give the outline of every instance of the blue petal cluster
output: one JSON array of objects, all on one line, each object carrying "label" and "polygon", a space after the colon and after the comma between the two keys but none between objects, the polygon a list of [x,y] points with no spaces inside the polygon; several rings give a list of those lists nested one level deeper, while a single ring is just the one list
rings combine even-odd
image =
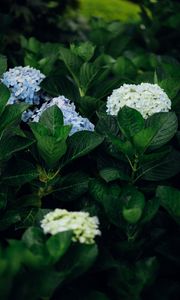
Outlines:
[{"label": "blue petal cluster", "polygon": [[57,105],[61,110],[63,114],[64,118],[64,124],[67,125],[72,125],[72,129],[71,130],[70,135],[74,134],[76,132],[84,130],[93,131],[94,131],[94,126],[87,118],[83,118],[77,111],[76,113],[76,108],[74,104],[70,102],[71,101],[67,99],[63,96],[53,98],[51,101],[43,104],[40,109],[36,111],[36,112],[32,117],[32,121],[38,122],[42,113],[48,108],[54,105]]},{"label": "blue petal cluster", "polygon": [[8,104],[12,104],[20,102],[25,102],[31,105],[38,105],[40,101],[40,97],[39,93],[40,89],[40,84],[45,77],[45,75],[40,72],[40,71],[28,66],[24,67],[19,66],[14,68],[13,68],[8,71],[4,73],[1,81],[10,89],[11,93],[10,99],[8,100]]}]

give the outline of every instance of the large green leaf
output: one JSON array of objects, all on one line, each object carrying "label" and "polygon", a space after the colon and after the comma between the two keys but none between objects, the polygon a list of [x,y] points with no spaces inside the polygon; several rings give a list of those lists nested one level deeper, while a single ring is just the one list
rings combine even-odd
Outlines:
[{"label": "large green leaf", "polygon": [[[108,77],[104,79],[102,74],[102,79],[98,71],[97,76],[100,78],[95,78],[95,80],[93,80],[93,82],[91,86],[90,91],[87,92],[93,97],[100,99],[102,99],[107,96],[111,93],[112,93],[112,90],[117,88],[122,84],[122,80],[118,78],[109,78],[108,74],[106,73],[109,71],[105,70],[104,72],[107,76]],[[101,87],[101,88],[98,87],[102,86]]]},{"label": "large green leaf", "polygon": [[70,246],[72,241],[72,233],[71,231],[67,231],[65,232],[61,232],[54,235],[49,238],[46,243],[48,251],[50,255],[53,260],[53,262],[57,262],[66,252]]},{"label": "large green leaf", "polygon": [[9,127],[15,122],[18,120],[20,121],[21,120],[21,116],[23,112],[27,109],[29,105],[25,103],[18,103],[20,104],[7,105],[4,110],[4,111],[1,116],[0,132],[1,131],[5,129],[5,128]]},{"label": "large green leaf", "polygon": [[177,130],[178,124],[177,118],[174,112],[169,112],[165,113],[164,112],[160,113],[157,113],[148,118],[146,122],[146,126],[149,127],[153,128],[154,132],[152,135],[152,138],[149,144],[150,147],[153,148],[161,147],[162,146],[172,139],[172,138],[175,134]]},{"label": "large green leaf", "polygon": [[89,189],[92,196],[95,200],[101,204],[108,218],[111,223],[118,227],[120,227],[123,225],[123,221],[121,216],[122,214],[122,206],[123,204],[121,200],[121,195],[122,191],[118,184],[114,184],[108,185],[101,181],[97,180],[92,180],[89,185]]},{"label": "large green leaf", "polygon": [[113,66],[113,72],[119,77],[126,78],[130,78],[134,79],[134,78],[136,75],[137,71],[135,66],[128,58],[121,56],[116,61]]},{"label": "large green leaf", "polygon": [[76,86],[69,80],[68,79],[61,75],[51,75],[53,76],[46,77],[41,84],[42,89],[46,91],[48,94],[55,97],[56,96],[63,95],[69,99],[73,101],[76,101],[79,97],[79,92]]},{"label": "large green leaf", "polygon": [[43,232],[40,228],[31,226],[25,231],[22,237],[22,240],[26,245],[29,249],[38,251],[38,247],[39,249],[45,241],[45,236]]},{"label": "large green leaf", "polygon": [[45,127],[49,129],[50,134],[53,136],[57,136],[58,134],[58,129],[62,127],[63,123],[63,115],[61,111],[58,107],[59,106],[53,105],[44,111],[40,118],[40,123],[44,125]]},{"label": "large green leaf", "polygon": [[8,228],[12,225],[20,221],[21,220],[20,213],[16,210],[11,210],[9,209],[5,214],[1,216],[0,223],[0,231],[2,231]]},{"label": "large green leaf", "polygon": [[89,118],[96,113],[95,112],[99,109],[103,102],[98,99],[89,96],[85,96],[80,98],[79,98],[78,102],[79,108],[80,113],[88,118]]},{"label": "large green leaf", "polygon": [[134,263],[129,264],[123,261],[118,264],[117,268],[115,268],[109,273],[108,278],[108,284],[116,295],[116,299],[131,300],[137,300],[141,299],[141,295],[144,288],[152,283],[156,278],[158,263],[156,257],[149,257],[144,259],[138,260]]},{"label": "large green leaf", "polygon": [[55,189],[54,191],[56,198],[60,201],[71,201],[75,200],[79,197],[83,195],[88,189],[89,176],[85,173],[81,172],[76,171],[78,172],[70,173],[63,177],[61,177],[57,184]]},{"label": "large green leaf", "polygon": [[160,202],[158,198],[156,197],[155,197],[152,199],[147,201],[145,205],[141,221],[139,222],[142,224],[150,222],[157,213],[160,205]]},{"label": "large green leaf", "polygon": [[134,188],[132,190],[130,189],[125,190],[122,196],[125,201],[124,201],[125,203],[123,207],[122,214],[124,218],[128,223],[133,224],[137,223],[140,219],[143,213],[143,212],[145,205],[145,199],[143,194]]},{"label": "large green leaf", "polygon": [[130,180],[129,176],[120,169],[111,167],[106,167],[108,168],[105,168],[101,170],[100,171],[100,175],[106,182],[110,182],[115,180],[119,180],[118,179],[127,181]]},{"label": "large green leaf", "polygon": [[19,136],[17,136],[7,137],[5,136],[0,139],[0,160],[5,160],[10,158],[14,153],[19,151],[25,149],[34,143],[34,140],[33,140]]},{"label": "large green leaf", "polygon": [[174,150],[171,151],[171,152],[162,159],[159,160],[155,162],[145,163],[147,164],[142,165],[141,170],[138,176],[139,177],[143,177],[143,179],[151,181],[157,181],[167,179],[176,175],[180,170],[180,153]]},{"label": "large green leaf", "polygon": [[4,110],[8,100],[10,96],[10,92],[8,88],[4,85],[1,82],[0,87],[0,114],[1,116]]},{"label": "large green leaf", "polygon": [[73,43],[71,46],[71,51],[75,54],[82,58],[85,61],[89,61],[92,57],[94,55],[95,47],[91,42],[88,41],[86,42],[81,43],[77,46],[76,47]]},{"label": "large green leaf", "polygon": [[87,154],[93,150],[102,143],[103,139],[103,137],[98,134],[94,132],[86,131],[80,131],[82,132],[77,132],[70,137],[69,138],[67,142],[68,144],[68,149],[63,161],[63,165],[64,164],[68,163],[78,158]]},{"label": "large green leaf", "polygon": [[116,118],[110,115],[100,114],[98,114],[99,120],[96,126],[96,131],[101,134],[105,135],[106,137],[110,135],[108,134],[112,134],[116,136],[118,134],[119,130]]},{"label": "large green leaf", "polygon": [[69,279],[75,278],[79,276],[85,272],[92,266],[96,259],[98,254],[98,249],[96,244],[87,245],[85,244],[74,243],[69,250],[62,258],[58,264],[57,269]]},{"label": "large green leaf", "polygon": [[171,100],[172,99],[177,95],[177,94],[180,89],[180,86],[179,77],[177,78],[173,77],[175,78],[170,77],[165,79],[160,82],[159,81],[159,86],[164,89],[167,94]]},{"label": "large green leaf", "polygon": [[[45,126],[46,122],[46,117],[41,123],[31,123],[30,126],[32,130],[35,137],[36,137],[38,150],[41,156],[45,161],[49,167],[54,167],[60,159],[66,152],[67,148],[66,139],[70,131],[70,126],[60,126],[56,124],[58,126],[54,126],[54,118],[51,118],[52,124],[49,122],[47,122],[47,127]],[[54,110],[55,109],[53,109],[49,111],[53,114]],[[57,136],[52,136],[55,134]]]},{"label": "large green leaf", "polygon": [[128,141],[122,141],[121,139],[111,135],[109,137],[114,147],[119,151],[130,157],[134,155],[135,153],[135,148],[131,142],[127,140]]},{"label": "large green leaf", "polygon": [[175,220],[179,225],[180,223],[180,191],[172,187],[168,186],[158,186],[157,190],[156,191],[156,196],[160,198],[160,203]]},{"label": "large green leaf", "polygon": [[118,121],[119,127],[123,134],[127,139],[130,139],[136,134],[144,128],[144,120],[141,114],[136,110],[132,108],[125,106],[119,111],[118,116]]},{"label": "large green leaf", "polygon": [[152,142],[153,139],[156,133],[154,128],[148,127],[150,128],[145,128],[140,131],[136,134],[134,135],[133,139],[133,143],[135,148],[138,153],[143,154],[145,152]]},{"label": "large green leaf", "polygon": [[69,72],[78,86],[79,86],[79,70],[82,64],[82,62],[81,58],[75,55],[71,50],[64,48],[61,47],[60,52],[60,59],[63,61],[67,68]]},{"label": "large green leaf", "polygon": [[95,77],[98,71],[97,67],[96,65],[92,63],[87,63],[87,62],[83,64],[80,69],[80,74],[79,76],[80,80],[80,84],[83,94],[84,95],[85,95],[88,88],[91,83]]},{"label": "large green leaf", "polygon": [[11,161],[11,165],[12,166],[8,165],[2,175],[3,177],[3,182],[6,184],[14,186],[20,186],[28,182],[29,182],[38,177],[38,175],[39,175],[37,170],[30,162],[23,160],[18,160],[12,163]]}]

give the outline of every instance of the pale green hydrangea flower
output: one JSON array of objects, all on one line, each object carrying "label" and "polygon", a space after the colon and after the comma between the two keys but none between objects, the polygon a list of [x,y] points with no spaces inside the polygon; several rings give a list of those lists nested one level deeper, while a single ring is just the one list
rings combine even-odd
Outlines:
[{"label": "pale green hydrangea flower", "polygon": [[72,241],[77,242],[84,244],[91,244],[95,243],[95,238],[97,235],[101,235],[101,233],[98,227],[99,225],[99,221],[97,217],[96,216],[92,217],[91,218],[88,212],[74,212],[68,211],[65,209],[58,209],[58,208],[53,211],[49,213],[45,216],[41,222],[41,226],[45,234],[50,234],[54,235],[57,233],[71,230],[73,233]]},{"label": "pale green hydrangea flower", "polygon": [[150,116],[156,113],[161,112],[168,112],[171,108],[171,101],[166,94],[162,88],[156,84],[142,83],[137,85],[133,84],[124,84],[119,88],[114,90],[112,94],[108,97],[107,102],[107,114],[116,116],[121,108],[126,105],[127,106],[135,109],[141,113],[144,119],[146,119]]}]

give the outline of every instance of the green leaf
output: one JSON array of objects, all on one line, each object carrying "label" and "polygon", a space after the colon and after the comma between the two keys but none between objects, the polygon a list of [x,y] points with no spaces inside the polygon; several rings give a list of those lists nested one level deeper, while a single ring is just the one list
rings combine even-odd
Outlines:
[{"label": "green leaf", "polygon": [[143,212],[145,205],[145,199],[143,194],[137,190],[135,189],[134,189],[131,191],[125,190],[125,194],[123,195],[123,199],[124,197],[126,198],[125,201],[126,202],[124,206],[123,207],[122,213],[124,218],[128,223],[133,224],[137,223],[140,219],[143,213]]},{"label": "green leaf", "polygon": [[100,175],[106,182],[110,182],[118,179],[128,181],[130,179],[128,175],[126,174],[121,170],[117,168],[107,167],[109,168],[105,168],[101,170],[100,171]]},{"label": "green leaf", "polygon": [[160,202],[158,198],[156,197],[155,197],[152,199],[147,201],[145,205],[141,221],[139,222],[142,224],[144,224],[150,222],[154,217],[157,213],[160,205]]},{"label": "green leaf", "polygon": [[10,167],[10,163],[5,170],[2,175],[3,177],[3,182],[6,184],[14,186],[20,186],[28,182],[29,182],[38,177],[39,174],[38,173],[36,169],[30,162],[23,160],[18,160],[13,162],[11,162],[10,161],[11,165]]},{"label": "green leaf", "polygon": [[79,86],[79,80],[78,78],[79,70],[82,64],[82,60],[77,56],[70,51],[69,49],[63,48],[61,46],[60,53],[60,59],[63,61],[67,68],[69,72],[72,76],[77,85]]},{"label": "green leaf", "polygon": [[80,82],[80,86],[83,93],[83,97],[85,95],[88,88],[91,83],[95,77],[98,71],[98,70],[96,65],[92,63],[87,63],[87,62],[83,64],[80,69],[80,76],[79,74]]},{"label": "green leaf", "polygon": [[87,41],[88,42],[84,42],[77,46],[76,47],[73,43],[71,46],[71,50],[74,54],[78,55],[85,61],[89,61],[92,57],[94,54],[95,48],[96,48],[91,42]]},{"label": "green leaf", "polygon": [[[115,78],[109,78],[108,70],[106,70],[105,69],[104,74],[107,75],[107,78],[103,78],[103,74],[102,73],[100,77],[99,73],[100,72],[98,72],[96,77],[92,84],[91,85],[90,91],[87,92],[90,93],[91,91],[91,96],[100,99],[102,99],[107,96],[111,93],[112,93],[112,90],[117,88],[122,84],[122,80]],[[101,87],[101,88],[98,87],[102,86]],[[101,72],[103,73],[103,71]],[[98,77],[100,78],[97,78]]]},{"label": "green leaf", "polygon": [[20,230],[24,229],[28,228],[28,227],[33,225],[35,221],[36,216],[38,212],[38,208],[36,207],[25,207],[27,208],[23,208],[20,212],[21,222],[18,223],[15,228],[17,230],[22,229]]},{"label": "green leaf", "polygon": [[102,102],[98,99],[88,96],[83,96],[85,97],[81,97],[78,101],[80,113],[82,112],[82,115],[87,117],[89,118],[93,115],[95,114],[96,110],[98,110],[102,104]]},{"label": "green leaf", "polygon": [[46,238],[46,237],[43,232],[39,227],[36,227],[32,226],[32,222],[30,226],[30,227],[27,228],[22,237],[22,240],[27,249],[30,250],[31,256],[29,256],[29,255],[25,257],[25,262],[30,268],[35,267],[36,267],[35,272],[43,266],[43,267],[48,265],[50,260],[49,258],[49,254],[45,246]]},{"label": "green leaf", "polygon": [[118,116],[118,121],[119,127],[123,134],[127,139],[130,139],[136,134],[144,128],[144,120],[142,116],[139,112],[132,108],[125,106],[119,111]]},{"label": "green leaf", "polygon": [[10,158],[13,154],[17,152],[27,148],[34,143],[34,140],[30,140],[30,139],[19,136],[11,136],[13,137],[6,136],[2,137],[0,140],[0,160],[6,160]]},{"label": "green leaf", "polygon": [[43,232],[40,228],[31,226],[33,227],[29,227],[24,233],[22,237],[22,240],[26,245],[29,249],[38,249],[45,241],[45,236]]},{"label": "green leaf", "polygon": [[170,78],[165,79],[158,83],[161,88],[166,92],[170,99],[176,98],[175,97],[179,91],[180,90],[180,86],[179,77],[177,78],[168,77]]},{"label": "green leaf", "polygon": [[55,97],[56,96],[63,95],[69,99],[73,101],[77,100],[79,97],[79,92],[76,86],[66,78],[61,75],[54,75],[47,77],[42,81],[41,85],[42,89],[48,93],[50,95]]},{"label": "green leaf", "polygon": [[90,193],[95,200],[101,204],[108,218],[111,223],[118,227],[122,227],[122,220],[121,216],[122,212],[122,204],[121,197],[122,191],[118,184],[114,184],[108,185],[101,181],[97,180],[91,180],[89,186]]},{"label": "green leaf", "polygon": [[89,181],[89,187],[90,193],[95,200],[102,205],[105,206],[104,196],[107,194],[108,188],[107,190],[107,186],[103,181],[95,180],[96,179]]},{"label": "green leaf", "polygon": [[135,149],[131,143],[132,142],[127,141],[123,141],[119,138],[115,137],[111,135],[109,137],[112,143],[117,150],[121,152],[130,157],[134,155],[135,153]]},{"label": "green leaf", "polygon": [[156,196],[160,198],[160,203],[167,211],[178,224],[180,224],[180,191],[172,187],[166,186],[158,186],[157,190],[156,191]]},{"label": "green leaf", "polygon": [[142,259],[130,264],[126,263],[123,261],[120,262],[117,267],[112,270],[109,275],[108,285],[113,289],[117,296],[117,299],[137,300],[141,299],[141,295],[143,290],[146,286],[150,286],[156,278],[158,267],[157,259],[154,257],[147,257],[149,258]]},{"label": "green leaf", "polygon": [[153,152],[145,154],[142,154],[144,155],[140,157],[140,163],[144,165],[147,163],[148,165],[150,162],[154,162],[154,163],[162,159],[170,153],[172,149],[171,146],[167,146],[160,148]]},{"label": "green leaf", "polygon": [[108,134],[112,134],[116,136],[118,134],[119,130],[116,118],[112,116],[108,115],[100,114],[98,114],[99,120],[96,126],[96,131],[101,134],[105,135],[106,137],[110,135]]},{"label": "green leaf", "polygon": [[71,136],[69,138],[67,142],[68,146],[68,149],[66,154],[63,160],[63,164],[66,164],[74,160],[87,154],[93,150],[100,145],[103,141],[103,137],[98,134],[94,132],[86,131],[80,131],[82,132],[77,132]]},{"label": "green leaf", "polygon": [[68,232],[61,232],[52,236],[48,239],[46,243],[48,251],[53,260],[53,263],[58,261],[67,251],[71,244],[72,238],[72,232],[70,231],[66,231]]},{"label": "green leaf", "polygon": [[73,201],[75,200],[84,194],[88,189],[89,176],[86,174],[82,172],[73,172],[75,173],[70,173],[67,175],[63,177],[61,177],[54,191],[56,198],[60,200],[61,201]]},{"label": "green leaf", "polygon": [[[67,148],[66,139],[70,131],[70,126],[53,127],[53,124],[51,125],[48,123],[49,128],[45,127],[42,123],[35,123],[35,122],[30,124],[30,126],[37,141],[37,144],[38,150],[41,156],[44,160],[48,166],[53,168],[58,162],[62,156],[66,153]],[[51,135],[56,133],[56,136]],[[52,131],[54,132],[50,132],[50,130]],[[55,130],[56,132],[53,131]]]},{"label": "green leaf", "polygon": [[0,224],[0,231],[4,230],[8,228],[12,225],[20,221],[21,220],[20,213],[15,210],[8,210],[2,217],[1,215]]},{"label": "green leaf", "polygon": [[7,103],[10,96],[10,92],[8,88],[5,85],[1,83],[0,86],[0,116],[1,116],[5,108]]},{"label": "green leaf", "polygon": [[42,203],[41,202],[41,198],[36,194],[26,194],[28,195],[24,195],[16,200],[16,204],[19,208],[30,207],[36,207],[40,208]]},{"label": "green leaf", "polygon": [[113,66],[113,71],[117,76],[125,78],[130,78],[134,79],[134,78],[136,75],[137,71],[135,66],[128,58],[121,56],[116,61]]},{"label": "green leaf", "polygon": [[4,110],[4,111],[1,116],[0,132],[6,128],[7,128],[13,125],[12,124],[18,120],[20,121],[21,120],[21,116],[24,111],[29,107],[29,105],[24,103],[18,103],[20,104],[7,105]]},{"label": "green leaf", "polygon": [[136,277],[142,287],[142,288],[148,285],[148,284],[150,285],[155,280],[158,268],[158,262],[156,257],[148,257],[148,258],[140,260],[136,262]]},{"label": "green leaf", "polygon": [[133,139],[133,143],[136,150],[141,154],[143,154],[151,144],[154,137],[156,133],[154,128],[148,127],[150,128],[145,128],[140,131],[136,134],[134,135]]},{"label": "green leaf", "polygon": [[177,130],[178,124],[177,118],[174,112],[163,112],[161,113],[157,113],[153,115],[146,120],[146,125],[148,128],[150,127],[154,129],[154,134],[152,134],[152,138],[150,144],[148,145],[152,148],[150,149],[160,147],[162,146],[172,139],[172,138],[175,134]]},{"label": "green leaf", "polygon": [[62,274],[65,274],[67,279],[72,279],[76,278],[82,274],[86,272],[92,266],[96,259],[98,254],[98,249],[96,244],[87,245],[85,244],[73,243],[71,247],[68,252],[64,255],[58,264],[57,268],[61,271]]},{"label": "green leaf", "polygon": [[5,71],[6,71],[7,67],[7,58],[5,56],[1,55],[0,56],[0,78]]},{"label": "green leaf", "polygon": [[45,110],[42,114],[40,118],[40,123],[45,126],[45,127],[49,129],[50,134],[53,136],[57,136],[58,130],[58,129],[62,127],[63,123],[63,115],[61,111],[58,106],[54,105]]},{"label": "green leaf", "polygon": [[159,161],[147,163],[141,166],[141,171],[138,176],[138,177],[142,177],[143,179],[151,181],[155,181],[164,180],[172,177],[176,175],[180,170],[180,154],[178,151],[174,150],[171,151],[171,152],[162,159],[159,160]]}]

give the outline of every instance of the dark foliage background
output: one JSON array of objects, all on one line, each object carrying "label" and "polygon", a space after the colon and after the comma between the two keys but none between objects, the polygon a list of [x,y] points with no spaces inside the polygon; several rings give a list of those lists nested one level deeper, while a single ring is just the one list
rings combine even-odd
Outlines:
[{"label": "dark foliage background", "polygon": [[[80,4],[77,0],[65,1],[2,0],[0,10],[0,53],[0,76],[10,67],[18,65],[35,67],[47,76],[41,85],[42,91],[52,97],[63,95],[74,102],[81,115],[90,119],[96,125],[96,132],[81,132],[69,137],[68,128],[64,128],[61,111],[54,107],[44,114],[41,123],[28,125],[21,122],[21,114],[29,107],[24,103],[5,106],[11,92],[2,84],[0,84],[0,271],[0,300],[55,300],[59,299],[96,300],[180,300],[179,280],[180,274],[180,241],[179,237],[180,207],[179,175],[180,169],[180,43],[180,1],[152,1],[144,0],[135,1],[141,8],[141,19],[134,23],[124,23],[117,21],[107,22],[94,16],[89,20],[83,19],[79,14],[78,8]],[[172,102],[172,112],[155,115],[145,121],[137,111],[126,107],[121,110],[116,118],[107,115],[105,111],[105,103],[112,90],[125,83],[141,84],[141,82],[158,83],[165,91]],[[70,232],[53,236],[45,236],[40,229],[39,222],[48,211],[57,207],[75,211],[83,210],[99,217],[102,234],[97,240],[97,244],[91,246],[72,244]]]}]

